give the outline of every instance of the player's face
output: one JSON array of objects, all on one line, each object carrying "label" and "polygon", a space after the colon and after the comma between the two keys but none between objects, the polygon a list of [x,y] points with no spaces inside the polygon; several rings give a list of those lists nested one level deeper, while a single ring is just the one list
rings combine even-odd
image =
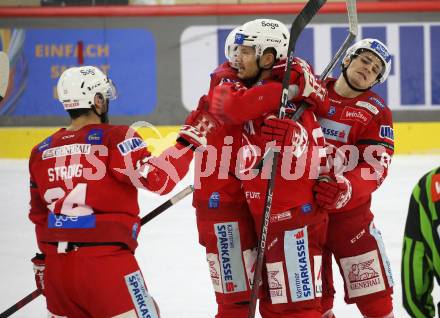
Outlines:
[{"label": "player's face", "polygon": [[360,89],[366,89],[372,86],[376,81],[383,69],[382,61],[373,53],[368,51],[365,51],[356,56],[352,61],[349,66],[347,70],[347,75],[351,84]]},{"label": "player's face", "polygon": [[257,60],[254,48],[249,46],[239,46],[238,51],[237,62],[238,70],[238,74],[237,74],[239,78],[244,80],[253,78],[258,75],[259,69],[257,64]]}]

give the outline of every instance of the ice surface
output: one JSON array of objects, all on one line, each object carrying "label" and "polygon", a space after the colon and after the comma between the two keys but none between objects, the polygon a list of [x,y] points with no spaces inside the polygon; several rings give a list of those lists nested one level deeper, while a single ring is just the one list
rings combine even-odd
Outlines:
[{"label": "ice surface", "polygon": [[[191,199],[188,197],[145,225],[142,229],[136,254],[150,291],[159,304],[163,318],[204,318],[213,317],[215,313],[215,302],[203,249],[198,243],[194,211],[191,205]],[[27,160],[0,160],[0,211],[1,215],[0,232],[0,313],[35,289],[32,267],[30,261],[36,251],[33,226],[27,217],[29,196],[28,189]],[[375,223],[382,233],[388,255],[390,259],[396,284],[394,297],[395,318],[408,317],[404,311],[401,303],[400,268],[402,239],[410,193],[417,180],[430,169],[440,165],[440,156],[395,156],[388,177],[380,189],[374,194],[372,210],[376,216]],[[342,281],[335,266],[335,280],[337,292],[334,310],[338,318],[360,317],[355,306],[344,304]],[[46,317],[44,297],[40,296],[11,317],[34,318]],[[148,212],[167,199],[143,191],[139,196],[142,211]],[[172,192],[175,193],[190,183],[190,175]],[[435,292],[439,301],[438,287]]]}]

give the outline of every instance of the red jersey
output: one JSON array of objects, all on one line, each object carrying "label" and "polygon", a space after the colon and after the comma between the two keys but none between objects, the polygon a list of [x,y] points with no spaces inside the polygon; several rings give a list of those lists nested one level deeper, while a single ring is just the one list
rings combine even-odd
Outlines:
[{"label": "red jersey", "polygon": [[[308,143],[307,150],[298,158],[283,151],[280,156],[276,174],[271,213],[278,213],[299,207],[306,212],[312,207],[313,200],[313,195],[312,188],[319,174],[319,170],[323,154],[324,140],[321,129],[314,115],[310,110],[306,110],[298,121],[305,129],[308,135]],[[263,118],[259,118],[248,122],[246,131],[243,135],[242,162],[242,171],[252,168],[255,164],[261,160],[266,148],[266,146],[262,140],[260,132]],[[270,170],[263,168],[261,173],[248,180],[244,177],[242,182],[248,202],[252,210],[255,215],[262,215],[264,208],[264,198],[267,188],[267,181]]]},{"label": "red jersey", "polygon": [[[238,84],[226,84],[216,90],[221,92],[223,103],[223,116],[235,123],[248,121],[245,126],[243,137],[240,159],[241,178],[248,202],[254,214],[262,214],[267,184],[268,172],[259,174],[244,176],[262,157],[266,149],[261,137],[261,126],[265,116],[278,110],[282,87],[281,83],[274,81],[261,81],[250,89]],[[310,110],[306,110],[299,121],[307,131],[309,141],[307,150],[300,158],[290,157],[283,153],[278,166],[276,175],[272,208],[273,213],[285,211],[292,208],[304,206],[304,210],[310,208],[313,201],[312,187],[318,175],[320,160],[323,155],[324,140],[321,129],[314,115]],[[293,190],[296,195],[291,195]]]},{"label": "red jersey", "polygon": [[[380,96],[371,91],[365,92],[355,98],[345,98],[337,94],[334,90],[335,79],[331,79],[326,84],[330,100],[330,106],[318,108],[316,112],[327,143],[338,148],[344,145],[354,145],[359,152],[359,161],[354,151],[350,152],[353,157],[349,158],[349,153],[342,154],[338,152],[345,159],[348,164],[347,172],[343,174],[351,182],[353,189],[351,198],[347,205],[336,212],[340,212],[355,209],[369,209],[371,204],[371,193],[377,189],[386,177],[394,150],[394,137],[391,111]],[[335,153],[334,148],[327,151]]]},{"label": "red jersey", "polygon": [[166,150],[160,157],[152,157],[141,137],[127,126],[116,126],[104,124],[93,124],[76,131],[61,129],[33,148],[29,161],[31,198],[29,217],[36,226],[37,239],[40,249],[44,252],[48,242],[123,242],[133,250],[138,246],[136,241],[139,231],[139,208],[137,198],[137,188],[143,187],[160,194],[168,193],[187,172],[193,153],[179,144]]},{"label": "red jersey", "polygon": [[[235,167],[237,154],[241,141],[242,125],[232,125],[224,124],[214,136],[208,137],[208,143],[207,150],[201,153],[195,154],[195,189],[193,197],[193,206],[202,210],[209,209],[227,209],[234,206],[245,204],[245,200],[240,181],[233,173]],[[211,75],[210,90],[208,96],[211,95],[214,88],[224,83],[233,83],[239,81],[236,74],[236,70],[231,67],[227,61],[216,69]],[[199,103],[199,107],[208,110],[208,97],[204,95]],[[204,217],[200,213],[199,217]]]}]

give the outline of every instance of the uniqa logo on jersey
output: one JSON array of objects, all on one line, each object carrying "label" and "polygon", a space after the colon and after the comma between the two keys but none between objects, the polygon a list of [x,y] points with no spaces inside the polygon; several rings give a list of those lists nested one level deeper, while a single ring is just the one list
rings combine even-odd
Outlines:
[{"label": "uniqa logo on jersey", "polygon": [[238,222],[228,222],[226,223],[220,223],[214,224],[215,233],[217,237],[217,245],[220,264],[220,270],[222,281],[223,292],[226,293],[239,292],[247,290],[247,284],[243,266],[241,261],[242,257],[241,245],[240,244]]}]

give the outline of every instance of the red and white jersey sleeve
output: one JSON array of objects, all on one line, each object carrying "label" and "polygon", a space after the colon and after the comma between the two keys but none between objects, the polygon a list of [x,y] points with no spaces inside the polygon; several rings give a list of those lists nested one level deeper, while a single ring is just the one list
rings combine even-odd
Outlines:
[{"label": "red and white jersey sleeve", "polygon": [[[205,151],[196,153],[194,163],[195,170],[194,183],[195,189],[193,197],[193,204],[198,210],[198,218],[213,218],[213,209],[217,212],[225,210],[230,211],[231,207],[238,212],[237,206],[245,204],[245,200],[240,181],[234,175],[237,154],[241,143],[242,125],[233,125],[227,124],[221,126],[214,136],[209,136],[207,149]],[[208,95],[211,95],[213,90],[220,85],[239,82],[236,70],[230,67],[228,62],[221,64],[211,75],[210,88]],[[204,109],[209,108],[209,99],[206,95],[200,99],[199,108]],[[202,211],[208,211],[206,214]]]},{"label": "red and white jersey sleeve", "polygon": [[[226,123],[237,124],[242,124],[248,120],[259,118],[263,114],[278,111],[280,105],[282,90],[282,82],[284,74],[285,64],[285,60],[281,60],[272,70],[271,78],[265,80],[261,80],[248,89],[243,83],[239,82],[230,83],[226,82],[213,88],[208,97],[210,104],[210,108],[211,112]],[[299,85],[302,75],[297,66],[291,70],[289,83]],[[312,73],[312,67],[306,62],[301,60],[301,63],[306,64]]]},{"label": "red and white jersey sleeve", "polygon": [[279,108],[282,87],[281,83],[274,81],[264,81],[251,88],[246,88],[243,84],[238,82],[234,83],[225,83],[214,88],[209,97],[210,101],[210,110],[217,116],[226,123],[235,124],[242,124],[249,120],[258,118],[263,114],[275,111]]},{"label": "red and white jersey sleeve", "polygon": [[110,171],[117,179],[128,184],[131,184],[138,188],[144,187],[148,190],[162,195],[170,192],[175,186],[186,174],[193,156],[193,152],[189,147],[185,147],[178,143],[164,151],[159,157],[153,157],[148,150],[147,145],[135,131],[124,126],[116,126],[112,131],[112,145],[110,145]]},{"label": "red and white jersey sleeve", "polygon": [[142,187],[163,194],[171,190],[174,186],[185,174],[192,157],[192,151],[181,153],[181,146],[172,147],[158,158],[152,157],[141,137],[126,126],[89,125],[78,131],[60,130],[33,148],[29,162],[31,203],[29,218],[36,224],[37,237],[40,247],[44,251],[43,243],[63,241],[80,242],[125,242],[133,251],[137,245],[136,240],[139,229],[139,208],[137,200],[137,187]]},{"label": "red and white jersey sleeve", "polygon": [[327,150],[334,156],[337,152],[340,157],[345,158],[344,176],[351,182],[353,190],[351,199],[347,205],[338,211],[344,211],[365,205],[370,205],[371,193],[379,187],[387,175],[392,156],[394,152],[394,136],[391,111],[380,97],[373,92],[368,91],[353,99],[342,98],[333,90],[334,80],[330,80],[327,84],[331,104],[325,109],[321,108],[316,112],[327,142],[331,148]]}]

